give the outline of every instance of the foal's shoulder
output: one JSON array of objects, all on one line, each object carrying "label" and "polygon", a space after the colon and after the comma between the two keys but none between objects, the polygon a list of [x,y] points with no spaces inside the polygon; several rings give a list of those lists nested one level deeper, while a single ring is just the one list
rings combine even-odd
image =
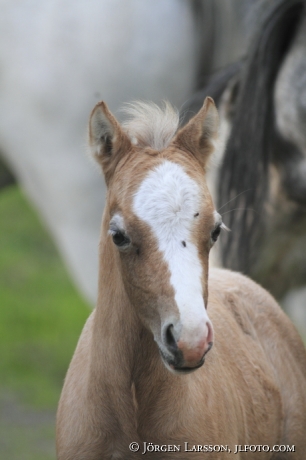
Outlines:
[{"label": "foal's shoulder", "polygon": [[299,355],[299,360],[303,360],[306,369],[306,360],[305,349],[301,339],[296,329],[274,298],[265,289],[249,278],[239,273],[223,269],[211,269],[209,277],[209,296],[208,309],[214,310],[213,316],[217,318],[221,315],[230,315],[240,327],[243,332],[258,339],[263,343],[275,349],[277,343],[280,350],[287,343],[293,355]]},{"label": "foal's shoulder", "polygon": [[286,323],[289,321],[274,298],[265,289],[249,278],[239,273],[223,269],[211,269],[209,276],[209,304],[212,308],[224,313],[230,313],[241,326],[251,324],[256,327],[260,323]]},{"label": "foal's shoulder", "polygon": [[209,271],[209,291],[212,296],[216,295],[217,293],[227,299],[233,296],[238,296],[240,300],[247,299],[249,303],[260,305],[262,302],[271,304],[275,308],[279,308],[278,304],[272,296],[261,286],[246,276],[240,273],[225,269],[214,268]]}]

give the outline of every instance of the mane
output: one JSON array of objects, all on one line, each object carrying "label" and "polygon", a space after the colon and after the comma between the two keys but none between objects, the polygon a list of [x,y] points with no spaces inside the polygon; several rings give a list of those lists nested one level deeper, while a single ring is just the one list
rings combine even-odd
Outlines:
[{"label": "mane", "polygon": [[125,105],[122,111],[128,118],[122,125],[123,128],[127,133],[133,142],[141,147],[150,147],[156,150],[161,150],[167,147],[170,143],[179,126],[179,112],[168,102],[164,100],[162,108],[152,102],[136,101]]},{"label": "mane", "polygon": [[269,194],[269,163],[277,161],[278,149],[276,143],[278,136],[275,129],[274,112],[274,87],[279,69],[294,37],[306,5],[305,0],[277,0],[273,2],[263,2],[264,8],[251,43],[246,61],[240,75],[238,93],[230,138],[228,141],[223,163],[219,177],[218,198],[218,206],[222,208],[225,224],[232,230],[231,234],[226,234],[222,242],[223,266],[248,273],[256,261],[258,254],[258,248],[257,244],[264,234],[266,221],[265,209]]}]

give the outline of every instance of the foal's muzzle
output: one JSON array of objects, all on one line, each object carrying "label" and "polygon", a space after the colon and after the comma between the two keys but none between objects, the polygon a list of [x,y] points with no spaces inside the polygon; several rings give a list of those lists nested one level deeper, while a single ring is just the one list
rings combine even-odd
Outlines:
[{"label": "foal's muzzle", "polygon": [[204,364],[206,355],[213,345],[213,330],[210,322],[207,322],[203,330],[203,333],[196,339],[193,338],[192,343],[187,342],[183,337],[176,340],[174,328],[173,324],[170,324],[164,327],[163,340],[163,346],[160,350],[161,355],[166,366],[172,371],[182,373],[189,373],[194,371],[199,368]]}]

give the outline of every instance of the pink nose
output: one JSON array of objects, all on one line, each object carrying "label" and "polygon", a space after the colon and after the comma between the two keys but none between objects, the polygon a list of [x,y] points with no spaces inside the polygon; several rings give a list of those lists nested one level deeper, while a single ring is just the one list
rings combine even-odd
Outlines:
[{"label": "pink nose", "polygon": [[197,365],[201,361],[205,354],[209,351],[212,346],[213,342],[213,330],[210,322],[206,322],[207,329],[203,335],[196,342],[193,338],[192,342],[182,339],[180,339],[177,343],[178,348],[181,352],[183,356],[184,362],[184,366],[189,367],[193,367]]}]

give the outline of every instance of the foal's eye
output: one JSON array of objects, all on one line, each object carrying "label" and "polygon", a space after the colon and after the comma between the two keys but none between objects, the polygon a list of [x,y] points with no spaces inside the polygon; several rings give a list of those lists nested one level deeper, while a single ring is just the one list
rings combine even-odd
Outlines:
[{"label": "foal's eye", "polygon": [[116,231],[116,232],[112,234],[112,238],[114,243],[115,244],[120,247],[121,247],[130,243],[130,241],[122,232]]},{"label": "foal's eye", "polygon": [[222,226],[222,224],[220,224],[212,231],[211,236],[211,238],[213,242],[216,242],[221,232]]}]

